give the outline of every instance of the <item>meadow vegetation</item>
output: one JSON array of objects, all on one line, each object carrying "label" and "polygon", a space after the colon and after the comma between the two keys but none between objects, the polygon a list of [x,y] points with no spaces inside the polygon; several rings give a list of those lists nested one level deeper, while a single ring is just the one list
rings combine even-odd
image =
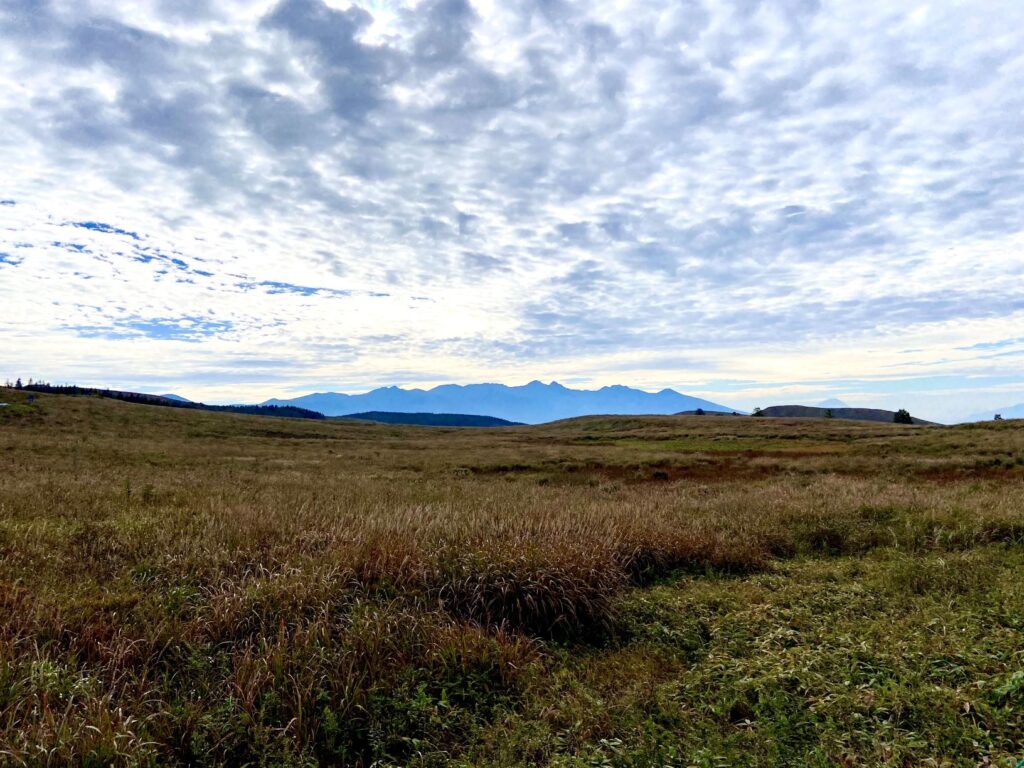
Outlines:
[{"label": "meadow vegetation", "polygon": [[171,766],[459,765],[646,766],[1016,766],[1024,757],[1024,423],[1011,421],[942,428],[849,421],[718,417],[591,417],[535,427],[452,429],[284,419],[180,410],[106,400],[1,390],[0,485],[0,765]]}]

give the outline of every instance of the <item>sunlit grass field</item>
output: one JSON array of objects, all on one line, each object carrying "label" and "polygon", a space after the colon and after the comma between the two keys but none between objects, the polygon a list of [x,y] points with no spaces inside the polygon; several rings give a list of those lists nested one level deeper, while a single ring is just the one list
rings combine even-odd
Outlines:
[{"label": "sunlit grass field", "polygon": [[858,422],[720,417],[591,417],[530,428],[447,429],[236,416],[45,394],[28,404],[24,393],[1,389],[0,482],[0,765],[177,766],[453,765],[510,766],[1015,766],[1024,759],[1024,423],[1010,421],[958,427],[922,427]]}]

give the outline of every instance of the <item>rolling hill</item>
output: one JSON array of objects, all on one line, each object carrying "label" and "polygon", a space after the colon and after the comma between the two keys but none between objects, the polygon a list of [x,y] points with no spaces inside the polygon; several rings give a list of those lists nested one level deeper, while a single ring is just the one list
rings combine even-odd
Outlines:
[{"label": "rolling hill", "polygon": [[169,400],[185,403],[194,402],[186,398],[176,394],[170,393],[166,393],[157,396]]},{"label": "rolling hill", "polygon": [[703,416],[707,415],[716,416],[745,416],[746,414],[735,411],[709,411],[702,409],[694,409],[692,410],[682,411],[673,415],[682,416]]},{"label": "rolling hill", "polygon": [[211,411],[263,416],[309,419],[324,419],[324,414],[294,405],[243,404],[213,405],[191,401],[176,395],[159,395],[121,390],[104,389],[71,385],[53,385],[44,383],[28,384],[20,389],[26,392],[57,394],[66,396],[89,397],[98,397],[136,404],[160,406],[181,409]]},{"label": "rolling hill", "polygon": [[992,420],[997,413],[1005,420],[1014,419],[1024,419],[1024,402],[1016,405],[993,409],[988,411],[976,413],[966,420],[972,422],[987,421]]},{"label": "rolling hill", "polygon": [[545,384],[537,380],[522,386],[508,386],[501,384],[443,385],[427,390],[386,387],[355,395],[331,392],[311,394],[290,399],[268,399],[263,405],[293,405],[334,416],[375,411],[411,413],[440,413],[483,414],[515,422],[540,423],[578,416],[600,414],[670,414],[701,408],[706,411],[733,412],[731,408],[669,389],[653,393],[619,385],[609,386],[596,390],[580,390],[568,388],[556,382]]},{"label": "rolling hill", "polygon": [[355,413],[333,418],[338,419],[370,421],[388,424],[396,424],[426,426],[459,427],[489,427],[522,426],[522,424],[495,417],[467,414],[439,413],[415,413],[371,411],[372,412]]},{"label": "rolling hill", "polygon": [[[760,412],[763,417],[774,417],[825,418],[828,411],[831,411],[833,418],[863,421],[886,422],[893,423],[895,412],[882,409],[864,408],[826,408],[797,405],[782,405],[765,408]],[[914,424],[925,425],[932,425],[936,423],[913,417]]]}]

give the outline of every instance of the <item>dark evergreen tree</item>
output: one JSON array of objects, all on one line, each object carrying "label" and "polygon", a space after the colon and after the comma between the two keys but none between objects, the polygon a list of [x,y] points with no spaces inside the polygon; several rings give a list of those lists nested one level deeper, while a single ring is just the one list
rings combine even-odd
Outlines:
[{"label": "dark evergreen tree", "polygon": [[893,421],[894,423],[903,424],[914,424],[912,417],[906,409],[900,409],[894,414]]}]

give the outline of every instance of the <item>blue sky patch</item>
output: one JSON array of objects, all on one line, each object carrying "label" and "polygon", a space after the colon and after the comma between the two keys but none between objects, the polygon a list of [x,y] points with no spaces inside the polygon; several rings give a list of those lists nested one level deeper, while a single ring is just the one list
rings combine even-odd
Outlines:
[{"label": "blue sky patch", "polygon": [[97,232],[109,234],[115,234],[129,237],[134,240],[138,241],[142,240],[137,233],[118,228],[111,225],[98,222],[87,221],[85,222],[72,222],[71,226],[82,228]]},{"label": "blue sky patch", "polygon": [[150,246],[135,246],[131,258],[135,261],[141,263],[150,263],[158,261],[172,266],[176,269],[194,274],[200,274],[206,276],[211,276],[211,273],[198,270],[193,270],[188,263],[184,260],[175,256],[170,256],[164,253],[160,249]]},{"label": "blue sky patch", "polygon": [[267,294],[295,294],[307,296],[322,295],[347,297],[351,295],[350,291],[345,290],[306,286],[277,281],[261,281],[257,282],[240,282],[235,285],[247,291],[257,288],[265,288]]},{"label": "blue sky patch", "polygon": [[234,326],[233,322],[217,320],[196,316],[185,316],[176,318],[136,318],[112,321],[109,325],[70,325],[65,327],[81,337],[110,339],[117,340],[141,337],[162,340],[197,342],[214,337],[232,330]]},{"label": "blue sky patch", "polygon": [[1018,337],[999,340],[992,342],[985,342],[957,348],[962,351],[971,351],[975,350],[982,351],[986,351],[999,349],[1020,344],[1024,344],[1024,337]]},{"label": "blue sky patch", "polygon": [[86,246],[82,244],[57,241],[53,241],[50,245],[63,249],[80,253],[92,253],[92,251]]}]

